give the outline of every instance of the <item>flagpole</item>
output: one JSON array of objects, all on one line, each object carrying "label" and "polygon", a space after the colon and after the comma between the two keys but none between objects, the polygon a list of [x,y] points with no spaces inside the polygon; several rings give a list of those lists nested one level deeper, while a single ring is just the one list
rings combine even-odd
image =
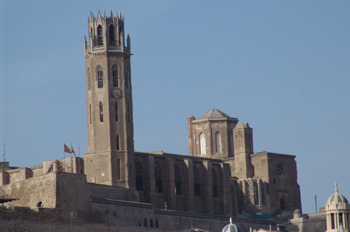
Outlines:
[{"label": "flagpole", "polygon": [[[71,172],[74,173],[73,159],[73,156],[71,152]],[[73,150],[72,143],[71,144],[71,150]]]},{"label": "flagpole", "polygon": [[81,174],[80,165],[80,144],[78,144],[78,158],[79,156],[78,166],[79,174]]},{"label": "flagpole", "polygon": [[[64,173],[65,171],[65,148],[64,151],[64,164],[63,162],[64,168]],[[64,149],[65,147],[65,140],[64,142]]]}]

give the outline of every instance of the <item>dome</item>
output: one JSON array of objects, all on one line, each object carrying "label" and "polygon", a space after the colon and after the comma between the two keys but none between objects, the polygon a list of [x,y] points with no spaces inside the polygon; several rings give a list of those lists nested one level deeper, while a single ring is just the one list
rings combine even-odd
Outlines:
[{"label": "dome", "polygon": [[238,226],[234,224],[232,224],[232,218],[230,218],[230,224],[226,225],[223,229],[222,232],[242,232],[242,231],[239,226]]},{"label": "dome", "polygon": [[335,193],[328,198],[327,203],[326,205],[337,204],[349,204],[348,200],[343,196],[344,195],[339,194],[338,189],[337,182],[335,185]]},{"label": "dome", "polygon": [[228,118],[229,116],[221,111],[217,109],[211,109],[202,116],[201,119],[210,118],[222,118],[225,117],[223,118],[227,117]]}]

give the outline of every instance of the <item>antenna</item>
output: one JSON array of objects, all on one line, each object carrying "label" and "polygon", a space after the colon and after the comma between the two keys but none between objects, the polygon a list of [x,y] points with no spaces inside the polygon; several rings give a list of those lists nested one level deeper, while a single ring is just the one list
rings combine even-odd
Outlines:
[{"label": "antenna", "polygon": [[6,150],[6,144],[3,144],[3,157],[4,163],[6,160],[6,156],[5,158]]},{"label": "antenna", "polygon": [[315,195],[315,211],[317,214],[317,195]]}]

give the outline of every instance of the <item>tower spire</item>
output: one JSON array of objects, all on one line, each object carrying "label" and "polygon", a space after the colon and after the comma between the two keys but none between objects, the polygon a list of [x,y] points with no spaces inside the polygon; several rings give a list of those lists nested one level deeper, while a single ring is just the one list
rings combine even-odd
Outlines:
[{"label": "tower spire", "polygon": [[98,10],[97,18],[100,20],[102,20],[100,10]]},{"label": "tower spire", "polygon": [[338,193],[338,185],[336,181],[335,184],[335,192]]}]

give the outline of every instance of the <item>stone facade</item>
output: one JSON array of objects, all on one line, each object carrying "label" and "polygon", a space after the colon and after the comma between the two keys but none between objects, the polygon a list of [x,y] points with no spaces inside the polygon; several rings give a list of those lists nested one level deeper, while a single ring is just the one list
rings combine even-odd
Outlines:
[{"label": "stone facade", "polygon": [[[162,209],[157,209],[154,204],[140,202],[139,192],[129,188],[88,183],[85,175],[77,173],[57,172],[50,172],[42,175],[15,182],[1,186],[0,195],[18,199],[10,203],[10,207],[0,206],[0,215],[1,219],[0,230],[5,231],[38,231],[38,228],[49,228],[45,231],[67,231],[70,225],[74,231],[114,231],[185,231],[194,226],[208,230],[215,231],[223,227],[229,221],[227,216],[189,212],[178,210],[170,210],[163,205]],[[236,218],[234,223],[239,223],[242,228],[267,228],[271,225],[275,227],[275,223],[271,221],[254,220],[241,218]],[[38,222],[43,223],[41,227]]]},{"label": "stone facade", "polygon": [[120,13],[115,18],[111,12],[110,17],[102,16],[99,12],[96,18],[91,14],[88,21],[89,35],[88,42],[85,38],[84,48],[86,72],[86,94],[87,116],[88,140],[88,153],[85,154],[85,172],[90,183],[91,182],[116,186],[133,187],[134,165],[133,160],[134,150],[133,131],[132,94],[130,56],[130,37],[126,39],[127,43],[125,43],[124,20]]},{"label": "stone facade", "polygon": [[[111,12],[110,18],[98,12],[96,19],[92,12],[88,20],[89,36],[84,42],[84,48],[86,72],[86,93],[88,144],[88,150],[83,159],[73,157],[59,160],[48,161],[35,167],[11,169],[8,164],[4,164],[0,174],[0,195],[4,198],[16,198],[11,204],[18,210],[23,206],[39,212],[39,218],[46,214],[56,222],[58,232],[62,221],[73,220],[82,224],[80,228],[85,228],[83,223],[99,223],[130,228],[122,231],[137,231],[137,227],[146,227],[145,231],[152,230],[182,231],[194,224],[208,230],[218,230],[226,224],[229,216],[240,216],[246,219],[235,219],[242,228],[247,228],[251,225],[256,228],[268,228],[267,224],[276,225],[273,221],[261,221],[247,218],[258,214],[272,217],[278,215],[291,216],[294,209],[301,209],[300,194],[295,156],[268,152],[254,153],[253,140],[253,129],[246,122],[238,123],[238,119],[229,116],[217,109],[210,110],[198,119],[191,115],[188,119],[189,156],[159,152],[134,152],[132,87],[131,82],[131,42],[129,36],[125,36],[124,19],[120,12],[115,18]],[[18,220],[35,220],[29,217],[18,218]],[[9,212],[4,212],[6,220],[10,220]],[[36,227],[35,223],[25,222],[30,227]]]}]

